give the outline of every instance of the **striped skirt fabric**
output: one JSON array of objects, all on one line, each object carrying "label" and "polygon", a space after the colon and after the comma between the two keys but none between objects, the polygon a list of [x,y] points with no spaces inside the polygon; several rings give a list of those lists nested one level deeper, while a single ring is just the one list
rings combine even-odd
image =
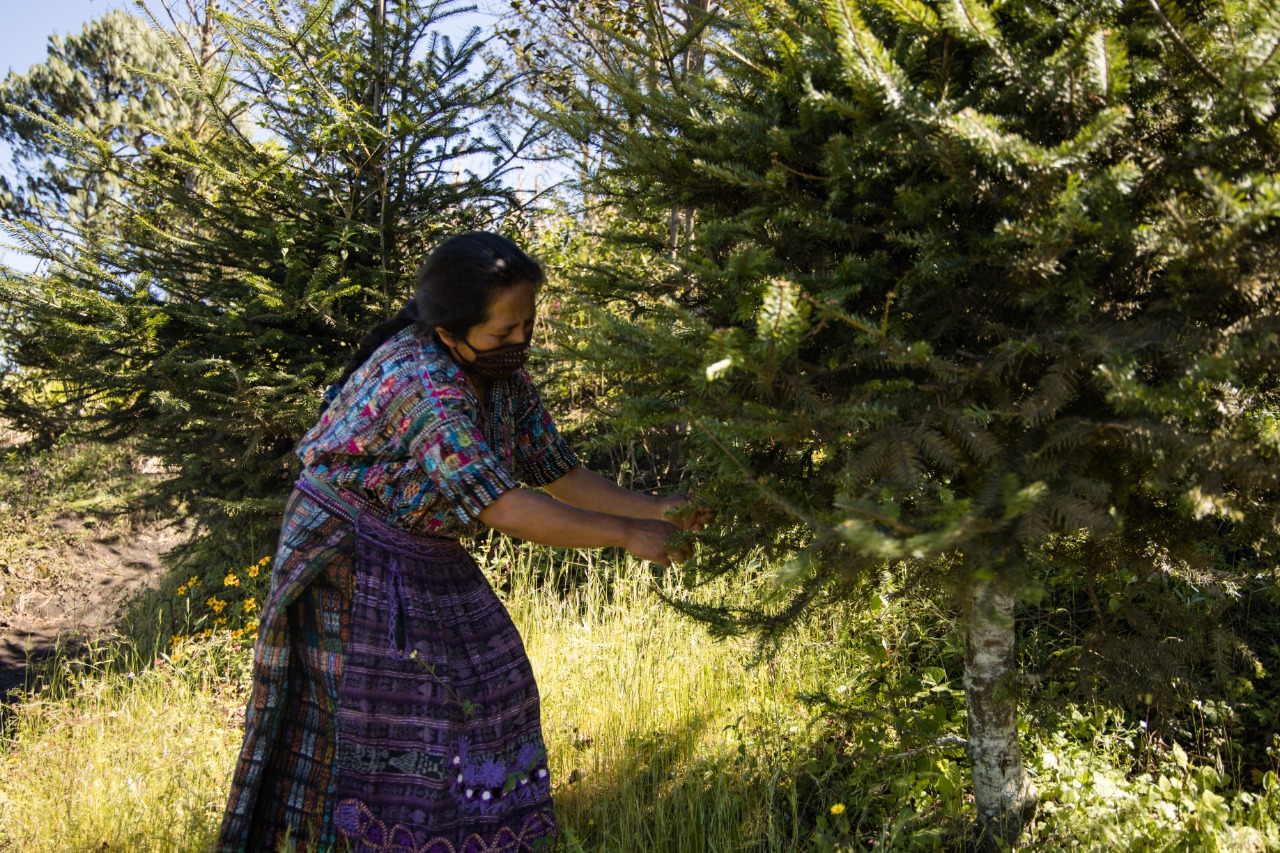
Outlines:
[{"label": "striped skirt fabric", "polygon": [[287,834],[301,850],[348,850],[372,853],[511,853],[548,847],[557,834],[541,727],[538,692],[523,644],[510,617],[470,555],[454,540],[413,536],[301,482],[289,504],[278,550],[273,591],[265,608],[255,653],[254,682],[246,715],[246,733],[219,839],[220,851],[274,851]]}]

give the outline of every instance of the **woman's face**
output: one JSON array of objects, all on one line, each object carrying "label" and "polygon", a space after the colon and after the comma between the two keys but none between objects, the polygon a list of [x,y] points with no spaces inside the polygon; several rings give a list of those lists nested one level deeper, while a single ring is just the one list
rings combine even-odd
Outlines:
[{"label": "woman's face", "polygon": [[463,337],[456,336],[441,328],[436,329],[439,336],[456,354],[461,360],[469,362],[475,361],[477,350],[485,350],[530,341],[536,313],[534,284],[525,282],[498,290],[489,306],[485,319],[480,323],[469,328]]}]

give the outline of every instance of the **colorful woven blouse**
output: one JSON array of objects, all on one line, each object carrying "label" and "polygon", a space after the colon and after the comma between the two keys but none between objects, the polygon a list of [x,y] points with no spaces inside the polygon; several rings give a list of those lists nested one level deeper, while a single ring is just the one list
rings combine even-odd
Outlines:
[{"label": "colorful woven blouse", "polygon": [[296,452],[306,468],[335,487],[347,498],[411,533],[455,538],[484,530],[476,516],[519,480],[537,488],[554,481],[579,464],[575,455],[558,434],[526,370],[520,370],[509,380],[489,383],[483,404],[460,368],[436,340],[411,327],[390,338],[339,388],[333,388],[325,395],[331,402],[319,421],[301,440]]}]

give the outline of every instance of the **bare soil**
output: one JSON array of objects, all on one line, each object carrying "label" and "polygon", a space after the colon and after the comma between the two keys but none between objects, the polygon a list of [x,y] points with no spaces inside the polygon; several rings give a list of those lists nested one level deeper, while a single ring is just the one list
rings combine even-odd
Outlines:
[{"label": "bare soil", "polygon": [[[157,585],[163,575],[160,557],[188,534],[180,527],[165,521],[125,522],[100,531],[96,519],[63,514],[53,519],[41,544],[33,548],[27,535],[0,546],[26,548],[19,558],[0,562],[0,699],[25,682],[29,664],[60,651],[71,653],[96,640],[112,636],[130,599],[143,589]],[[4,518],[0,513],[0,538],[9,538]]]}]

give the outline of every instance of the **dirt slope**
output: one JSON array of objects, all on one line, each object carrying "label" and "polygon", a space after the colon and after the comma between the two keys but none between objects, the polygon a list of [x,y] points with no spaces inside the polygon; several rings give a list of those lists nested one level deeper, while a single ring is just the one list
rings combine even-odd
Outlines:
[{"label": "dirt slope", "polygon": [[[65,514],[52,521],[46,545],[26,551],[25,558],[0,566],[0,698],[12,687],[23,685],[28,661],[49,655],[61,646],[75,648],[111,632],[118,623],[125,603],[140,590],[158,583],[162,575],[160,556],[187,535],[180,527],[162,521],[118,526],[98,533],[93,522]],[[21,547],[30,541],[26,541],[6,543]],[[0,539],[8,532],[0,529]]]}]

